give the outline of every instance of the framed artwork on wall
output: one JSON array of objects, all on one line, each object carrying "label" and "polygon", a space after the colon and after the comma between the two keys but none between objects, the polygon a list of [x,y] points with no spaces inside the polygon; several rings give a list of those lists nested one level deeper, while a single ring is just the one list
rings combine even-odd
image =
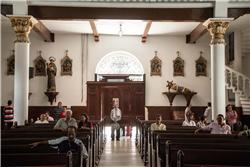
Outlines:
[{"label": "framed artwork on wall", "polygon": [[161,76],[162,72],[161,73],[162,69],[162,61],[158,58],[157,53],[157,51],[155,51],[155,57],[151,60],[150,61],[150,71],[151,69],[150,73],[151,77],[153,75],[157,75]]},{"label": "framed artwork on wall", "polygon": [[73,60],[68,56],[68,52],[70,51],[66,50],[66,55],[61,61],[61,73],[62,77],[64,75],[68,75],[72,76],[73,72]]},{"label": "framed artwork on wall", "polygon": [[14,75],[15,69],[15,50],[12,50],[12,56],[11,54],[10,58],[7,59],[7,75]]},{"label": "framed artwork on wall", "polygon": [[116,104],[117,104],[117,105],[119,109],[119,98],[113,98],[113,105]]},{"label": "framed artwork on wall", "polygon": [[184,76],[184,60],[179,56],[180,52],[178,51],[177,50],[177,55],[178,55],[176,59],[174,60],[173,61],[173,76]]},{"label": "framed artwork on wall", "polygon": [[35,76],[46,76],[46,60],[41,56],[42,52],[42,51],[37,52],[39,53],[39,54],[38,58],[34,60],[35,68]]},{"label": "framed artwork on wall", "polygon": [[203,54],[202,50],[200,53],[200,57],[197,59],[195,64],[196,76],[207,76],[207,60],[204,59],[202,55]]}]

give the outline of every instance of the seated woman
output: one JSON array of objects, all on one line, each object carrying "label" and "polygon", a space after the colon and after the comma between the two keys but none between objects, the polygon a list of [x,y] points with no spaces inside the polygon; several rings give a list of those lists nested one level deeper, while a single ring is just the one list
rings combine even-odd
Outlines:
[{"label": "seated woman", "polygon": [[80,115],[80,123],[79,121],[78,128],[81,129],[93,129],[93,126],[91,122],[89,122],[89,118],[87,114],[85,113],[84,113]]},{"label": "seated woman", "polygon": [[65,105],[63,108],[63,113],[62,111],[59,116],[60,120],[61,118],[65,118],[65,113],[67,109],[67,107]]},{"label": "seated woman", "polygon": [[206,119],[206,118],[203,114],[200,118],[200,120],[197,124],[196,126],[197,128],[201,128],[207,126],[205,125]]},{"label": "seated woman", "polygon": [[166,130],[166,126],[160,122],[162,122],[162,115],[158,114],[157,114],[155,118],[156,118],[156,123],[151,124],[151,130]]}]

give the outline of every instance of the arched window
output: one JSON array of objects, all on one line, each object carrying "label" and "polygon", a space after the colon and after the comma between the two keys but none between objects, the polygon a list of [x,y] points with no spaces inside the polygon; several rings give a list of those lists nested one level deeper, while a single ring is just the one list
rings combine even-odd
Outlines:
[{"label": "arched window", "polygon": [[115,51],[117,52],[112,52],[104,56],[99,62],[96,68],[95,74],[96,72],[97,76],[97,80],[101,80],[103,75],[108,74],[127,74],[130,76],[129,78],[134,81],[143,81],[143,77],[144,71],[142,66],[139,60],[133,55],[127,52],[119,51]]}]

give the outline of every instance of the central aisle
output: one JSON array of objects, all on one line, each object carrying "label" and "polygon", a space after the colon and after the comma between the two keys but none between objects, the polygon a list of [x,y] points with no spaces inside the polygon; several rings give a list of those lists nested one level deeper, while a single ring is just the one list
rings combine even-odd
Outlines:
[{"label": "central aisle", "polygon": [[105,167],[109,166],[122,167],[126,166],[133,167],[144,167],[143,162],[136,148],[135,144],[135,140],[134,138],[126,137],[122,137],[121,136],[120,141],[113,140],[115,141],[111,141],[110,135],[108,133],[107,137],[107,141],[98,167]]}]

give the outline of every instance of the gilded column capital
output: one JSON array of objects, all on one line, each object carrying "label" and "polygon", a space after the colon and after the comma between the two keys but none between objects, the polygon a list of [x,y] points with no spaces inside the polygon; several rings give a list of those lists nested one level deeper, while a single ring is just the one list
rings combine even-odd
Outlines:
[{"label": "gilded column capital", "polygon": [[225,42],[224,35],[229,26],[229,24],[232,20],[233,22],[233,18],[211,18],[204,22],[204,24],[202,25],[206,26],[207,30],[209,31],[211,36],[212,36],[212,41],[211,39],[210,45],[219,44],[226,44]]},{"label": "gilded column capital", "polygon": [[38,21],[32,16],[21,16],[7,15],[11,22],[11,27],[13,27],[15,32],[16,32],[16,37],[14,43],[28,43],[30,44],[29,36],[30,31],[33,27]]}]

